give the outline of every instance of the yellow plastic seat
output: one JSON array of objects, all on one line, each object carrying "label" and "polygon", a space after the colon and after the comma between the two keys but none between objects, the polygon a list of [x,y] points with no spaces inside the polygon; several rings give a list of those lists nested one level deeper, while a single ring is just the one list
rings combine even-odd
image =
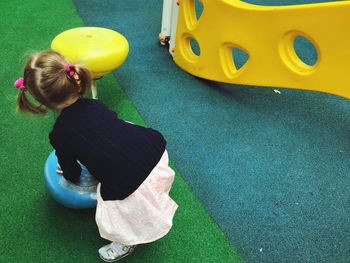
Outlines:
[{"label": "yellow plastic seat", "polygon": [[[96,27],[79,27],[62,32],[54,38],[51,44],[51,49],[56,51],[63,55],[71,62],[81,64],[89,69],[94,79],[98,79],[102,77],[106,74],[116,69],[123,64],[128,54],[129,48],[128,42],[124,36],[117,32],[109,29]],[[97,98],[97,94],[94,96],[94,92],[96,92],[95,87],[93,87],[93,97]]]}]

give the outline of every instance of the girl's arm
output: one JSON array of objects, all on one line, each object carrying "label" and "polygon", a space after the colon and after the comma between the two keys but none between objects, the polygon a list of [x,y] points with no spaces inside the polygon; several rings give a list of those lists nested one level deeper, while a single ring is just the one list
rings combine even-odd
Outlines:
[{"label": "girl's arm", "polygon": [[58,149],[56,149],[56,155],[58,159],[58,162],[60,166],[63,173],[64,178],[70,181],[74,182],[78,180],[81,174],[81,167],[73,156],[66,152],[64,152]]},{"label": "girl's arm", "polygon": [[81,174],[81,167],[78,163],[72,151],[69,146],[72,144],[67,140],[67,136],[62,135],[56,132],[50,132],[49,137],[50,143],[55,150],[55,153],[57,157],[60,168],[57,173],[63,174],[64,178],[73,182],[77,181]]}]

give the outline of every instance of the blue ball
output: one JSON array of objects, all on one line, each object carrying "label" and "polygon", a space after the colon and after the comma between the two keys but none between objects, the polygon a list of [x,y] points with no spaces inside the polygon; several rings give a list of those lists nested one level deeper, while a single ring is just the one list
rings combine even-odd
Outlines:
[{"label": "blue ball", "polygon": [[54,151],[52,151],[47,160],[45,164],[44,170],[45,176],[45,181],[47,189],[50,194],[56,201],[64,206],[71,208],[77,209],[90,208],[96,207],[97,202],[96,199],[96,191],[98,182],[88,171],[84,165],[80,164],[82,168],[82,172],[78,182],[75,184],[67,180],[60,174],[56,173],[58,161]]}]

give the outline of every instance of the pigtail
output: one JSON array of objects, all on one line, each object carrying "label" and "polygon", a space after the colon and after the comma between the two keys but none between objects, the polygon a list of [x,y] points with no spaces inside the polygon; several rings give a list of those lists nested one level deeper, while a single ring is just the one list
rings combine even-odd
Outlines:
[{"label": "pigtail", "polygon": [[80,94],[83,94],[91,88],[92,82],[92,77],[90,71],[86,68],[82,66],[79,65],[75,65],[75,71],[79,77],[81,90]]},{"label": "pigtail", "polygon": [[18,95],[17,100],[18,110],[21,112],[25,112],[35,114],[45,114],[47,111],[46,107],[42,105],[36,105],[31,102],[27,97],[24,90],[21,90]]}]

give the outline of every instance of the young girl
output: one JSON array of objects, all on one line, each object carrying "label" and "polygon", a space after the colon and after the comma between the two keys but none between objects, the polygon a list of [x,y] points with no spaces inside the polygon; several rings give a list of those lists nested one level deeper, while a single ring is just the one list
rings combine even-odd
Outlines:
[{"label": "young girl", "polygon": [[[166,149],[166,142],[159,132],[150,128],[146,128],[126,122],[118,118],[116,113],[108,109],[102,102],[80,97],[90,88],[92,80],[89,71],[82,66],[70,64],[59,53],[52,51],[44,51],[30,57],[25,66],[23,77],[15,82],[15,87],[19,89],[18,102],[18,107],[21,112],[29,112],[37,114],[45,113],[48,108],[60,113],[49,136],[50,142],[54,148],[64,177],[74,183],[80,177],[81,169],[78,160],[85,165],[98,181],[97,196],[96,221],[101,237],[111,241],[111,243],[99,249],[99,255],[104,261],[111,262],[118,260],[130,254],[133,250],[135,245],[155,241],[166,235],[172,226],[172,220],[178,206],[168,195],[174,179],[174,172],[168,165],[168,155]],[[38,101],[39,105],[33,104],[26,96],[27,91]]]}]

